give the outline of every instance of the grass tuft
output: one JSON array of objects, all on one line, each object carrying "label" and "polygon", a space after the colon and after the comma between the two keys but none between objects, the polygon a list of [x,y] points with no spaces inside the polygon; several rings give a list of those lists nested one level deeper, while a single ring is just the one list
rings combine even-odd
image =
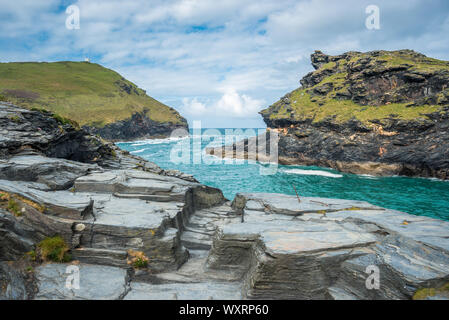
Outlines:
[{"label": "grass tuft", "polygon": [[414,300],[424,300],[428,298],[428,297],[432,297],[439,294],[443,294],[448,295],[449,293],[449,282],[437,288],[422,288],[417,290],[414,294],[412,298]]},{"label": "grass tuft", "polygon": [[291,93],[290,99],[292,102],[289,106],[289,110],[279,102],[274,105],[275,109],[277,104],[278,110],[270,115],[270,119],[293,119],[299,121],[312,118],[314,123],[317,123],[330,118],[342,123],[354,118],[367,125],[371,120],[387,118],[393,115],[397,118],[405,120],[411,120],[420,118],[425,119],[427,118],[426,114],[440,111],[443,107],[428,105],[409,107],[409,103],[392,103],[387,105],[377,106],[365,106],[359,105],[350,100],[342,100],[328,99],[324,105],[320,106],[318,102],[312,101],[309,93],[304,88],[299,88]]},{"label": "grass tuft", "polygon": [[72,255],[68,254],[69,248],[63,238],[59,236],[51,237],[45,239],[39,243],[37,247],[38,249],[38,254],[42,259],[43,261],[62,262],[68,262],[71,260],[71,256]]},{"label": "grass tuft", "polygon": [[21,214],[20,209],[18,203],[11,197],[8,201],[8,205],[7,207],[9,211],[13,214],[18,217],[22,215],[22,212]]},{"label": "grass tuft", "polygon": [[139,269],[146,268],[148,267],[149,259],[150,258],[146,257],[144,253],[140,251],[130,250],[128,252],[129,259],[127,259],[127,263],[133,266],[134,268]]}]

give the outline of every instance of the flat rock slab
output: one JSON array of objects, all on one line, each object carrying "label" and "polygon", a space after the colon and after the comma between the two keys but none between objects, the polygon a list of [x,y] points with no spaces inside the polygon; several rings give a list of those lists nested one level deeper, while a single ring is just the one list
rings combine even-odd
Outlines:
[{"label": "flat rock slab", "polygon": [[[35,297],[36,300],[114,300],[121,299],[129,289],[127,271],[120,268],[105,266],[84,264],[77,266],[66,264],[46,264],[35,269],[35,275],[37,279],[38,287],[38,292]],[[68,276],[76,274],[67,267],[79,267],[79,276],[80,282],[79,289],[67,289],[66,284]]]},{"label": "flat rock slab", "polygon": [[131,284],[131,291],[125,296],[124,300],[211,300],[238,300],[242,299],[241,292],[241,288],[239,283],[220,283],[216,282],[198,283],[179,283],[155,285],[146,283],[140,283],[136,282]]},{"label": "flat rock slab", "polygon": [[162,176],[154,173],[145,172],[137,170],[114,170],[108,172],[92,174],[78,178],[75,182],[75,189],[79,192],[112,193],[125,194],[143,195],[150,195],[169,196],[171,200],[183,200],[187,189],[198,184],[189,182],[173,177]]},{"label": "flat rock slab", "polygon": [[[153,229],[159,228],[163,224],[165,220],[173,219],[182,208],[182,203],[170,202],[157,202],[134,199],[118,198],[112,195],[93,194],[91,197],[94,201],[95,226],[101,225],[127,228],[132,229],[132,228]],[[81,193],[81,195],[89,195],[86,193]]]},{"label": "flat rock slab", "polygon": [[[292,215],[297,216],[295,220],[306,221],[319,220],[341,222],[345,220],[355,220],[355,225],[366,224],[371,224],[374,231],[382,229],[387,232],[396,233],[439,249],[449,252],[449,222],[422,216],[417,216],[398,211],[381,208],[362,201],[343,200],[320,198],[310,198],[302,197],[300,204],[296,196],[276,194],[255,193],[257,194],[238,194],[246,199],[244,218],[246,222],[254,223],[264,221],[264,223],[271,226],[289,224],[284,220],[291,220]],[[361,229],[355,226],[356,230]],[[266,215],[258,214],[262,212]]]},{"label": "flat rock slab", "polygon": [[300,203],[297,197],[283,194],[259,193],[239,193],[238,196],[246,198],[246,209],[252,210],[263,211],[272,213],[296,216],[312,212],[330,212],[342,210],[353,210],[354,208],[371,209],[382,209],[367,202],[361,201],[322,198],[300,197]]},{"label": "flat rock slab", "polygon": [[4,179],[16,181],[30,181],[42,183],[46,185],[53,190],[61,190],[69,188],[77,178],[86,174],[91,171],[103,171],[98,165],[92,165],[63,159],[51,158],[36,154],[28,154],[13,157],[7,160],[0,160],[0,179]]},{"label": "flat rock slab", "polygon": [[322,219],[337,220],[341,221],[347,219],[351,219],[357,221],[361,221],[375,225],[391,233],[396,233],[435,248],[445,251],[449,254],[449,222],[422,216],[416,216],[393,210],[355,210],[351,211],[346,211],[329,213]]},{"label": "flat rock slab", "polygon": [[[426,217],[410,215],[402,212],[380,208],[358,201],[311,198],[301,198],[301,202],[294,196],[271,194],[240,194],[233,206],[243,210],[244,221],[236,222],[220,226],[213,239],[213,243],[206,265],[213,270],[226,268],[247,272],[244,278],[245,298],[262,299],[275,297],[291,299],[410,299],[418,289],[432,286],[441,287],[449,280],[449,222]],[[367,268],[375,265],[380,271],[382,282],[379,290],[368,290],[366,286]]]},{"label": "flat rock slab", "polygon": [[253,239],[255,234],[263,242],[271,254],[297,254],[309,252],[366,246],[375,242],[376,238],[374,235],[358,230],[357,226],[353,225],[345,226],[331,222],[321,221],[317,222],[305,221],[280,220],[273,224],[260,222],[237,223],[228,225],[222,227],[223,239],[236,239],[240,238],[241,241]]},{"label": "flat rock slab", "polygon": [[17,194],[32,201],[43,205],[46,209],[46,213],[51,215],[60,216],[64,218],[77,219],[83,219],[85,215],[91,213],[93,204],[90,196],[84,193],[84,195],[67,191],[50,191],[52,192],[42,191],[46,189],[42,184],[30,182],[22,182],[16,181],[0,180],[0,189],[9,193]]}]

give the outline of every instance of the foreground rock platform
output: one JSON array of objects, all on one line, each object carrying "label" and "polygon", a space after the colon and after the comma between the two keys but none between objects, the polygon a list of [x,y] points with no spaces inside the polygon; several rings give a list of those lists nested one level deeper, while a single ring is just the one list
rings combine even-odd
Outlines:
[{"label": "foreground rock platform", "polygon": [[[442,286],[448,282],[449,244],[449,222],[423,217],[413,216],[400,212],[376,207],[364,202],[316,198],[302,198],[300,203],[296,197],[273,194],[239,194],[233,204],[239,205],[244,213],[244,223],[233,223],[218,229],[207,261],[209,268],[226,268],[242,274],[244,297],[252,299],[334,299],[409,299],[421,288]],[[366,285],[370,266],[379,269],[380,285],[379,290],[369,290]]]},{"label": "foreground rock platform", "polygon": [[[0,145],[0,270],[0,299],[215,299],[220,300],[255,299],[446,299],[449,280],[449,222],[404,213],[375,206],[363,201],[297,197],[279,194],[238,194],[231,202],[224,198],[220,190],[200,184],[191,176],[175,171],[164,171],[156,165],[99,142],[93,157],[82,162],[65,157],[49,157],[43,144],[36,142],[29,130],[35,130],[26,121],[37,121],[35,126],[48,127],[45,141],[53,141],[52,146],[65,138],[72,128],[52,129],[53,120],[10,105],[0,106],[0,116],[23,112],[23,120],[8,125],[28,138],[22,140],[12,133]],[[41,241],[58,235],[66,244],[72,261],[60,263],[30,259]],[[74,268],[79,271],[80,288],[66,288],[66,282]],[[97,141],[81,130],[76,136],[82,141]],[[132,261],[138,255],[148,259],[145,264],[137,265]],[[375,271],[379,283],[370,281]]]}]

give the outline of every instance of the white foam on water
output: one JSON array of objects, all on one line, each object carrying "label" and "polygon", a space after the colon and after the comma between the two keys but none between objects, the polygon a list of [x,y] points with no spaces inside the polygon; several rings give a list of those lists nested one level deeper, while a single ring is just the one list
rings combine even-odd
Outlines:
[{"label": "white foam on water", "polygon": [[140,141],[136,141],[130,146],[141,146],[146,145],[161,144],[174,142],[186,139],[190,138],[188,137],[190,136],[187,136],[183,137],[179,137],[175,138],[169,137],[171,138],[157,139],[149,139]]},{"label": "white foam on water", "polygon": [[144,149],[140,149],[135,151],[130,151],[130,153],[140,153],[146,151],[144,150],[148,150],[145,148]]},{"label": "white foam on water", "polygon": [[284,170],[285,173],[290,174],[306,175],[321,176],[333,178],[341,178],[344,176],[340,174],[336,174],[325,171],[315,170],[292,169],[290,169],[288,170]]},{"label": "white foam on water", "polygon": [[362,177],[363,178],[375,180],[379,179],[379,177],[377,176],[375,176],[367,174],[359,174],[358,176]]}]

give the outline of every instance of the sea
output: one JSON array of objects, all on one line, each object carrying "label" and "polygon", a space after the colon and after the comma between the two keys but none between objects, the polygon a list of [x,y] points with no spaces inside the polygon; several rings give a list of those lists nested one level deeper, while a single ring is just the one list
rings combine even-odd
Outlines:
[{"label": "sea", "polygon": [[[369,175],[358,175],[339,172],[331,169],[311,166],[289,166],[281,165],[275,166],[264,163],[246,160],[224,159],[209,155],[205,151],[205,147],[217,147],[243,138],[242,132],[231,129],[203,129],[196,132],[191,131],[189,136],[126,142],[118,142],[117,146],[133,154],[155,163],[164,169],[176,169],[194,176],[199,182],[222,190],[226,198],[232,200],[238,192],[248,192],[278,193],[311,197],[318,197],[361,200],[386,208],[397,210],[420,216],[426,216],[449,221],[449,181],[443,181],[435,179],[402,177],[398,176],[386,177],[377,177]],[[245,135],[249,136],[259,134],[264,130],[246,130]]]}]

